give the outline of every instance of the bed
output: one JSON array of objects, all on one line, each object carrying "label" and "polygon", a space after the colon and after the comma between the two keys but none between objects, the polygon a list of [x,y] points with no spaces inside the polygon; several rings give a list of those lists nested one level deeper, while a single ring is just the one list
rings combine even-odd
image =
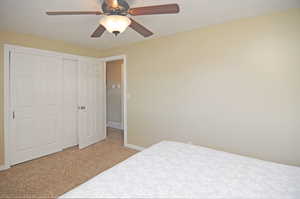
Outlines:
[{"label": "bed", "polygon": [[175,142],[163,141],[133,156],[121,163],[91,179],[85,183],[70,191],[61,196],[60,198],[192,198],[215,199],[300,199],[300,167],[294,167],[255,159],[192,145]]}]

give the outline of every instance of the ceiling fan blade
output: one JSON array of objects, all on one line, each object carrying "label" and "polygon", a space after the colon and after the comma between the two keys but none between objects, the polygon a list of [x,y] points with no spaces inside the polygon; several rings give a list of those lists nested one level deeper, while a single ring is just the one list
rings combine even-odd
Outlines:
[{"label": "ceiling fan blade", "polygon": [[55,11],[53,12],[46,12],[47,15],[99,15],[103,14],[102,12],[98,11]]},{"label": "ceiling fan blade", "polygon": [[105,31],[106,29],[103,25],[99,25],[98,27],[91,36],[93,38],[101,37]]},{"label": "ceiling fan blade", "polygon": [[172,14],[179,13],[180,9],[178,4],[168,4],[164,5],[150,6],[142,7],[132,8],[128,11],[130,15],[136,16],[141,15],[146,15],[163,14]]},{"label": "ceiling fan blade", "polygon": [[140,34],[145,37],[148,37],[153,35],[153,32],[152,32],[146,28],[145,27],[134,20],[130,18],[131,22],[132,23],[128,26]]}]

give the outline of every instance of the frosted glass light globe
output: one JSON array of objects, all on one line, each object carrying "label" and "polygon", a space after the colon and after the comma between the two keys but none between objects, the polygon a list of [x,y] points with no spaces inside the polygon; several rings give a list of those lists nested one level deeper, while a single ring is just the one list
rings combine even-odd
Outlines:
[{"label": "frosted glass light globe", "polygon": [[116,15],[107,15],[109,16],[104,16],[100,21],[99,23],[105,27],[107,31],[116,35],[116,36],[121,33],[125,31],[128,26],[130,25],[131,21],[128,17],[124,16]]}]

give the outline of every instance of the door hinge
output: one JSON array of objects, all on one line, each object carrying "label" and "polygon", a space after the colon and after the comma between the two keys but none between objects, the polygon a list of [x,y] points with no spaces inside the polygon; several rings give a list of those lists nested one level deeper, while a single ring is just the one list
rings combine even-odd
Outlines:
[{"label": "door hinge", "polygon": [[13,115],[13,119],[15,119],[15,112],[13,110],[13,114],[11,115]]}]

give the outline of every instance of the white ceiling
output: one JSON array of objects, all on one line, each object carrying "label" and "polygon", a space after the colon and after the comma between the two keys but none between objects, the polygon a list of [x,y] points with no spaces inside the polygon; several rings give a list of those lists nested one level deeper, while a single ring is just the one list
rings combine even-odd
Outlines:
[{"label": "white ceiling", "polygon": [[[52,39],[61,40],[95,48],[102,49],[109,48],[143,40],[144,38],[130,29],[127,30],[116,38],[107,32],[99,39],[94,39],[90,38],[91,33],[96,29],[99,20],[102,16],[46,16],[45,11],[66,10],[99,10],[100,0],[0,0],[0,29],[32,34],[45,37]],[[140,16],[134,18],[156,34],[152,37],[157,37],[193,29],[213,24],[220,23],[234,19],[259,15],[295,7],[300,7],[300,0],[128,0],[132,8],[133,7],[172,3],[178,3],[181,9],[180,14],[173,15]]]}]

